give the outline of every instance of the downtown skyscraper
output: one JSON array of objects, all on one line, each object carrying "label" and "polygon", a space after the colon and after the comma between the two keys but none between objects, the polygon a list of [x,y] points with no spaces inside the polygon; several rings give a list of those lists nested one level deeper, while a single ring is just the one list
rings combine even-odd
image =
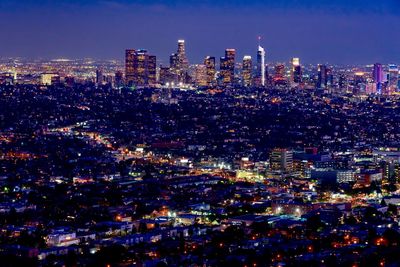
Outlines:
[{"label": "downtown skyscraper", "polygon": [[206,66],[206,74],[207,86],[211,87],[215,85],[216,66],[215,61],[215,57],[207,56],[204,61],[204,65]]},{"label": "downtown skyscraper", "polygon": [[223,87],[232,87],[234,84],[234,80],[235,62],[236,50],[234,49],[226,49],[225,52],[225,56],[220,58],[220,73],[221,83]]},{"label": "downtown skyscraper", "polygon": [[135,56],[136,51],[133,49],[126,49],[125,54],[125,83],[128,85],[132,85],[134,81],[135,77],[135,70],[134,66]]},{"label": "downtown skyscraper", "polygon": [[320,89],[325,89],[327,87],[328,81],[328,70],[326,65],[318,65],[318,73],[317,88]]},{"label": "downtown skyscraper", "polygon": [[242,83],[244,87],[251,87],[252,85],[252,60],[251,56],[247,55],[246,54],[243,58],[242,69]]},{"label": "downtown skyscraper", "polygon": [[170,70],[172,74],[176,77],[176,82],[180,82],[184,83],[187,82],[187,78],[188,74],[189,64],[188,60],[186,56],[185,45],[185,41],[183,40],[178,40],[178,48],[176,53],[173,53],[170,57]]},{"label": "downtown skyscraper", "polygon": [[302,79],[302,71],[300,63],[300,59],[298,58],[292,58],[291,63],[291,81],[292,83],[297,84],[301,83]]},{"label": "downtown skyscraper", "polygon": [[378,63],[376,63],[374,64],[373,73],[373,79],[376,86],[376,90],[378,94],[380,94],[382,93],[383,77],[383,68],[382,64]]},{"label": "downtown skyscraper", "polygon": [[399,69],[398,65],[394,64],[389,64],[388,67],[388,92],[386,93],[391,94],[395,92],[398,92],[399,84],[398,86],[399,80]]},{"label": "downtown skyscraper", "polygon": [[128,86],[145,86],[152,85],[156,83],[156,56],[150,55],[148,54],[147,50],[140,49],[140,50],[131,49],[127,49],[125,55],[125,81]]},{"label": "downtown skyscraper", "polygon": [[258,46],[257,55],[257,67],[256,82],[256,86],[264,87],[265,85],[266,78],[265,64],[265,52],[264,48],[260,45]]}]

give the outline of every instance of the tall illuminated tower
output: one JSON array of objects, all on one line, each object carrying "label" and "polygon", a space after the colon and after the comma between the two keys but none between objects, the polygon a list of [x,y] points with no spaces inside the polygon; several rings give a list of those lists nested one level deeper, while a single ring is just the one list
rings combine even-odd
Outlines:
[{"label": "tall illuminated tower", "polygon": [[199,65],[195,65],[194,78],[194,83],[196,86],[203,87],[207,86],[207,69],[206,65],[202,64],[197,64]]},{"label": "tall illuminated tower", "polygon": [[130,49],[126,49],[125,68],[125,72],[126,84],[129,86],[146,86],[155,84],[156,80],[156,56],[149,55],[147,51],[142,49],[138,50]]},{"label": "tall illuminated tower", "polygon": [[271,153],[270,156],[270,166],[271,170],[278,171],[289,171],[289,172],[293,170],[293,151],[288,149],[275,148]]},{"label": "tall illuminated tower", "polygon": [[252,83],[252,60],[251,56],[246,55],[243,57],[242,72],[242,78],[243,86],[246,87],[250,87]]},{"label": "tall illuminated tower", "polygon": [[135,71],[134,80],[134,84],[138,86],[143,86],[148,84],[148,54],[146,50],[137,50],[134,59],[134,65]]},{"label": "tall illuminated tower", "polygon": [[295,84],[297,84],[301,83],[302,77],[302,72],[300,63],[300,59],[298,58],[292,58],[291,63],[291,81]]},{"label": "tall illuminated tower", "polygon": [[382,92],[383,74],[383,69],[382,64],[378,63],[376,63],[374,64],[373,75],[374,82],[376,85],[376,90],[380,95]]},{"label": "tall illuminated tower", "polygon": [[328,70],[326,66],[327,65],[318,65],[318,75],[317,88],[320,89],[325,89],[327,87],[328,81]]},{"label": "tall illuminated tower", "polygon": [[216,71],[215,64],[215,57],[213,57],[207,56],[204,61],[204,64],[206,67],[207,86],[211,87],[212,86],[215,84],[215,75]]},{"label": "tall illuminated tower", "polygon": [[120,88],[123,86],[123,72],[121,71],[117,71],[115,74],[115,87]]},{"label": "tall illuminated tower", "polygon": [[185,47],[185,41],[183,40],[178,40],[178,47],[177,52],[172,54],[170,57],[170,68],[172,73],[173,73],[177,80],[174,82],[184,82],[188,72],[189,64],[188,60],[186,56]]},{"label": "tall illuminated tower", "polygon": [[221,57],[220,60],[220,72],[222,80],[222,85],[225,87],[229,87],[234,85],[234,77],[235,57],[236,53],[235,49],[226,49],[225,52],[225,57]]},{"label": "tall illuminated tower", "polygon": [[275,83],[282,83],[286,82],[285,71],[285,65],[280,63],[278,63],[274,68],[274,76],[273,78]]},{"label": "tall illuminated tower", "polygon": [[104,78],[104,77],[103,73],[101,69],[97,69],[96,72],[96,84],[97,86],[102,85]]},{"label": "tall illuminated tower", "polygon": [[[259,78],[261,87],[262,86],[265,86],[265,51],[263,47],[259,44],[258,46],[257,57],[257,75],[255,75]],[[259,39],[260,41],[260,36]]]},{"label": "tall illuminated tower", "polygon": [[388,67],[388,89],[389,89],[388,93],[390,94],[398,91],[399,73],[399,67],[395,64],[389,64]]},{"label": "tall illuminated tower", "polygon": [[126,49],[125,54],[125,81],[127,85],[131,86],[133,83],[135,75],[134,60],[136,51],[133,49]]},{"label": "tall illuminated tower", "polygon": [[185,41],[183,40],[178,40],[178,47],[177,54],[180,67],[183,71],[187,71],[189,64],[188,60],[186,56],[185,47]]},{"label": "tall illuminated tower", "polygon": [[157,68],[156,56],[152,55],[150,55],[148,56],[147,69],[148,69],[147,72],[148,75],[147,76],[148,83],[149,85],[153,85],[156,84],[157,80],[157,75],[156,66]]}]

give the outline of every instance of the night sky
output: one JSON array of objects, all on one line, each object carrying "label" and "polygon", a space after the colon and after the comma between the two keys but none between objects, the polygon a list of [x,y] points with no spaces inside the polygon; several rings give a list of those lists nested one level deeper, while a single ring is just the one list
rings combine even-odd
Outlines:
[{"label": "night sky", "polygon": [[89,0],[85,1],[47,0],[0,0],[0,23],[2,30],[0,37],[0,57],[17,56],[36,58],[51,58],[60,57],[77,58],[90,57],[98,59],[123,59],[125,48],[146,48],[164,62],[176,50],[176,40],[182,38],[187,41],[187,53],[191,63],[201,62],[205,55],[222,56],[225,48],[236,48],[240,59],[245,53],[255,56],[257,45],[257,35],[263,36],[262,42],[267,52],[267,62],[283,61],[288,62],[291,57],[300,57],[303,63],[364,64],[377,62],[388,63],[400,63],[400,0],[394,0],[281,0],[248,1],[244,0],[205,0],[137,1],[119,0],[101,1]]}]

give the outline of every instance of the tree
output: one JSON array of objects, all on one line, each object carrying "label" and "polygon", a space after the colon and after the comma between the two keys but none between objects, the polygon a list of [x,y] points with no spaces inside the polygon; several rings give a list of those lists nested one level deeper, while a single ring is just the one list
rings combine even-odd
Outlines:
[{"label": "tree", "polygon": [[140,222],[138,227],[138,231],[141,233],[147,232],[148,228],[147,229],[147,224],[144,222]]},{"label": "tree", "polygon": [[116,265],[122,261],[127,253],[126,248],[121,245],[112,245],[110,246],[101,248],[99,252],[96,254],[98,263],[99,263],[98,266],[104,266],[105,264]]},{"label": "tree", "polygon": [[306,228],[314,232],[318,230],[321,227],[323,227],[323,224],[321,220],[319,215],[317,214],[313,215],[309,216],[306,223]]},{"label": "tree", "polygon": [[270,228],[267,222],[254,222],[253,224],[252,222],[251,229],[252,229],[254,233],[261,234],[266,234],[269,229],[270,231]]},{"label": "tree", "polygon": [[398,210],[396,205],[392,204],[390,204],[388,205],[388,209],[387,211],[392,214],[395,215],[397,215]]}]

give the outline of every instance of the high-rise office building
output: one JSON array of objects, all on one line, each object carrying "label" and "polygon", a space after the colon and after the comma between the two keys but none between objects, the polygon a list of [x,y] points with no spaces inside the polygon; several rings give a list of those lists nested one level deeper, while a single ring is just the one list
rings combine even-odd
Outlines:
[{"label": "high-rise office building", "polygon": [[186,58],[185,45],[185,41],[183,40],[178,40],[178,49],[177,53],[180,66],[180,67],[183,71],[187,71],[189,67],[189,63],[187,57]]},{"label": "high-rise office building", "polygon": [[188,58],[187,60],[185,49],[185,41],[183,40],[178,40],[178,46],[177,53],[175,53],[170,56],[170,68],[171,72],[175,74],[177,78],[178,79],[174,82],[186,82],[188,73],[189,65]]},{"label": "high-rise office building", "polygon": [[293,67],[301,65],[300,64],[300,59],[298,58],[292,58],[291,62],[292,66]]},{"label": "high-rise office building", "polygon": [[398,65],[394,64],[389,64],[388,67],[388,88],[389,92],[388,93],[390,94],[398,91],[399,75],[399,70]]},{"label": "high-rise office building", "polygon": [[333,69],[331,68],[327,68],[326,72],[327,74],[327,85],[328,87],[332,87],[334,83]]},{"label": "high-rise office building", "polygon": [[286,81],[285,74],[285,65],[283,64],[276,64],[274,68],[274,74],[273,79],[275,83],[276,84],[280,84],[285,82]]},{"label": "high-rise office building", "polygon": [[266,85],[270,84],[271,80],[271,78],[269,74],[269,68],[267,64],[265,64],[265,83]]},{"label": "high-rise office building", "polygon": [[259,45],[258,48],[257,55],[257,59],[256,78],[256,86],[262,87],[265,86],[266,79],[265,60],[265,51],[263,47]]},{"label": "high-rise office building", "polygon": [[156,56],[152,55],[149,55],[148,58],[147,69],[148,67],[148,84],[151,85],[155,85],[157,82],[157,67]]},{"label": "high-rise office building", "polygon": [[178,56],[176,53],[172,53],[174,54],[171,54],[169,61],[170,65],[170,68],[175,70],[176,69],[180,68],[179,67],[179,63]]},{"label": "high-rise office building", "polygon": [[196,86],[203,87],[207,86],[208,82],[207,77],[207,69],[206,65],[200,64],[195,66],[195,70],[194,75],[195,73],[194,82],[194,83]]},{"label": "high-rise office building", "polygon": [[275,148],[271,153],[270,158],[270,166],[271,170],[276,171],[280,171],[289,172],[293,170],[293,151],[288,149]]},{"label": "high-rise office building", "polygon": [[346,92],[348,88],[348,79],[346,74],[343,73],[339,75],[339,82],[338,80],[339,90],[342,92]]},{"label": "high-rise office building", "polygon": [[318,75],[317,88],[320,89],[325,89],[327,87],[328,83],[328,70],[326,66],[327,65],[318,65]]},{"label": "high-rise office building", "polygon": [[136,51],[133,49],[126,49],[125,58],[125,80],[126,84],[130,86],[133,85],[134,78],[135,74],[134,62],[135,54]]},{"label": "high-rise office building", "polygon": [[142,50],[126,49],[125,70],[126,85],[130,86],[143,86],[154,85],[156,82],[156,57],[148,54],[146,50],[140,49]]},{"label": "high-rise office building", "polygon": [[296,66],[294,69],[294,74],[293,81],[296,83],[301,83],[302,81],[302,68],[299,64],[299,66]]},{"label": "high-rise office building", "polygon": [[235,61],[235,57],[236,53],[235,49],[226,49],[225,52],[225,56],[220,58],[220,72],[222,81],[222,85],[225,87],[232,87],[234,84],[234,77]]},{"label": "high-rise office building", "polygon": [[171,68],[169,67],[160,66],[160,75],[159,80],[160,84],[165,85],[168,83],[169,84],[175,81],[175,79],[174,75],[171,71]]},{"label": "high-rise office building", "polygon": [[123,80],[123,72],[121,71],[117,71],[115,74],[115,87],[120,88],[122,87],[124,83]]},{"label": "high-rise office building", "polygon": [[104,80],[104,76],[101,69],[97,69],[96,72],[96,84],[97,86],[102,85]]},{"label": "high-rise office building", "polygon": [[378,63],[376,63],[374,64],[373,75],[374,82],[376,85],[376,89],[377,93],[381,94],[382,93],[383,75],[383,68],[382,64]]},{"label": "high-rise office building", "polygon": [[[358,71],[354,73],[353,81],[352,86],[353,84],[353,94],[359,95],[358,94],[366,93],[367,89],[366,87],[367,85],[367,80],[364,72],[363,72]],[[369,92],[369,89],[368,90]]]},{"label": "high-rise office building", "polygon": [[296,84],[298,84],[302,82],[302,71],[300,63],[300,59],[298,58],[292,58],[291,63],[291,81]]},{"label": "high-rise office building", "polygon": [[211,87],[211,86],[215,85],[215,76],[216,72],[215,61],[215,57],[213,57],[207,56],[204,61],[204,65],[206,66],[207,86]]},{"label": "high-rise office building", "polygon": [[242,80],[243,86],[248,87],[250,87],[252,84],[252,60],[251,56],[246,55],[243,59],[242,70]]},{"label": "high-rise office building", "polygon": [[137,50],[135,54],[134,65],[135,73],[134,77],[134,81],[133,83],[137,86],[144,86],[148,84],[148,54],[146,50]]}]

